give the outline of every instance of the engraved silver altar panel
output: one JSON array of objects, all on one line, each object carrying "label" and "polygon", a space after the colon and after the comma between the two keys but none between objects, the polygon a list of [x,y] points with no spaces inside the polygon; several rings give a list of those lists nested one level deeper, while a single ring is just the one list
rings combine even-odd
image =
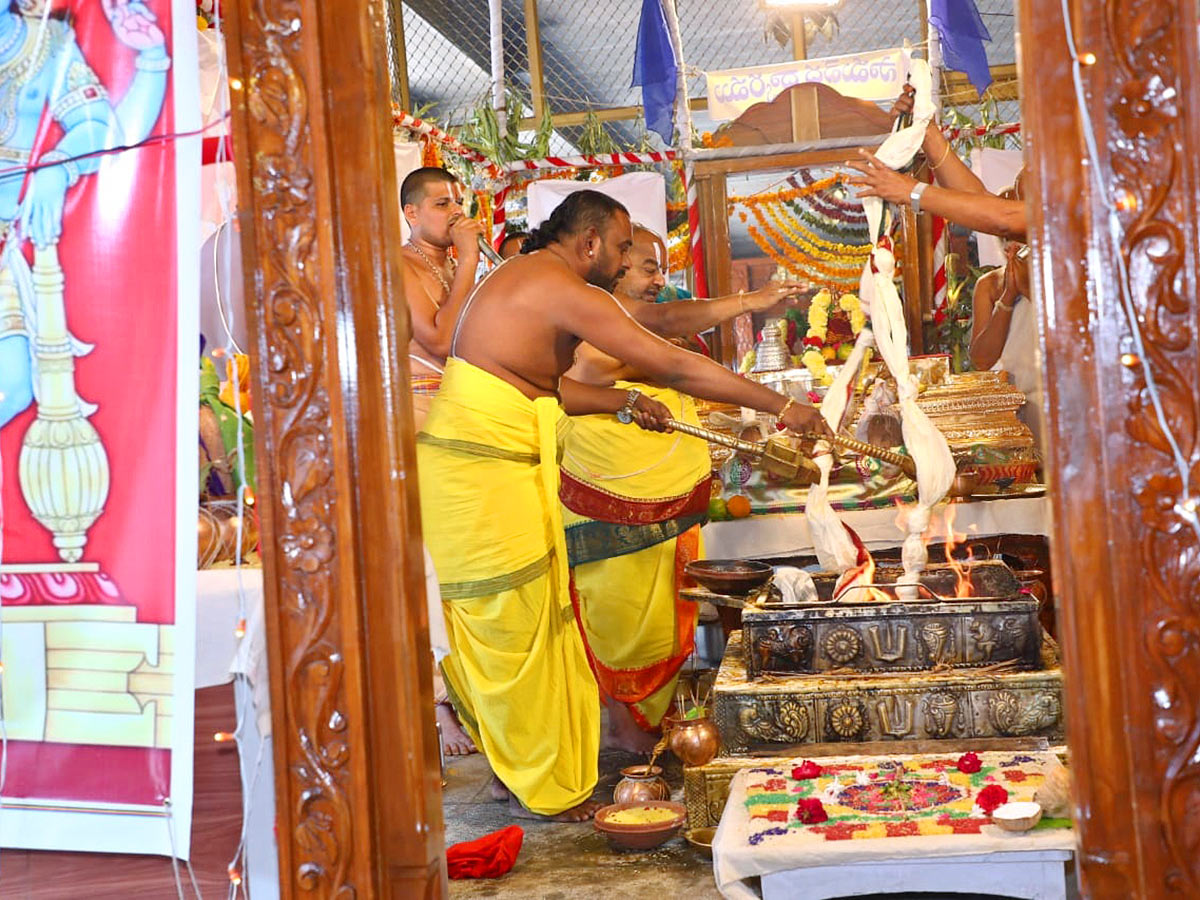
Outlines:
[{"label": "engraved silver altar panel", "polygon": [[[796,675],[747,681],[741,633],[732,635],[712,692],[715,718],[722,738],[722,754],[781,751],[784,746],[812,743],[919,740],[1038,736],[1054,741],[1063,740],[1061,673],[1055,666],[1039,671],[982,672],[960,669],[915,674],[877,675]],[[843,646],[852,644],[843,634]]]},{"label": "engraved silver altar panel", "polygon": [[[774,603],[743,608],[743,659],[746,677],[752,681],[764,675],[816,674],[847,670],[866,672],[918,672],[940,667],[987,667],[1003,663],[1020,670],[1038,669],[1042,635],[1036,598],[1021,592],[1020,582],[1001,561],[971,564],[968,573],[975,598],[897,601],[890,586],[900,574],[897,569],[880,567],[876,576],[889,600],[867,600],[865,590],[848,594],[848,600],[788,606]],[[954,596],[957,574],[948,566],[934,566],[922,576],[926,596]],[[831,597],[836,576],[819,572],[814,577],[819,597]]]}]

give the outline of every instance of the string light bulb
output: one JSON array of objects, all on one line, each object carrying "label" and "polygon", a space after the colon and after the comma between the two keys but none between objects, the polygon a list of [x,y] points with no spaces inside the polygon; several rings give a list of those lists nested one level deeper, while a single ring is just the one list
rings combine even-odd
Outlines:
[{"label": "string light bulb", "polygon": [[243,638],[246,633],[246,622],[245,618],[239,618],[234,631],[235,636],[239,639]]},{"label": "string light bulb", "polygon": [[1140,359],[1135,353],[1125,353],[1121,355],[1120,360],[1121,364],[1127,368],[1134,368],[1140,363]]},{"label": "string light bulb", "polygon": [[244,490],[244,501],[246,505],[253,506],[256,501],[256,496],[253,488],[246,486]]},{"label": "string light bulb", "polygon": [[229,79],[228,84],[231,90],[240,91],[243,87],[243,83],[241,79],[236,77]]},{"label": "string light bulb", "polygon": [[1086,51],[1078,55],[1078,62],[1083,66],[1091,66],[1097,63],[1097,57],[1092,51]]},{"label": "string light bulb", "polygon": [[235,886],[241,885],[242,881],[242,876],[240,872],[236,867],[230,866],[228,870],[228,876],[231,883]]},{"label": "string light bulb", "polygon": [[1130,190],[1123,190],[1116,196],[1115,203],[1117,209],[1123,212],[1132,212],[1137,210],[1140,204],[1138,198]]},{"label": "string light bulb", "polygon": [[234,740],[234,734],[230,732],[219,731],[214,733],[213,738],[214,742],[223,743]]}]

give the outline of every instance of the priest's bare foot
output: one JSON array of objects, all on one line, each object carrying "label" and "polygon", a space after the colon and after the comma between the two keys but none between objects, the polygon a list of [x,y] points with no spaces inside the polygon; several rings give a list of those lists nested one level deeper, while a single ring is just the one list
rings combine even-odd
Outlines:
[{"label": "priest's bare foot", "polygon": [[493,774],[489,783],[489,789],[492,799],[498,802],[507,801],[511,799],[511,794],[498,777]]},{"label": "priest's bare foot", "polygon": [[469,737],[463,730],[451,706],[447,703],[438,703],[436,707],[436,716],[441,729],[443,748],[446,757],[466,756],[477,752],[477,748]]},{"label": "priest's bare foot", "polygon": [[589,799],[556,815],[543,815],[532,812],[521,805],[514,795],[509,797],[509,812],[515,818],[544,821],[570,823],[585,822],[593,818],[595,814],[604,804]]},{"label": "priest's bare foot", "polygon": [[621,749],[632,753],[647,754],[651,752],[658,740],[658,736],[641,729],[625,704],[616,702],[605,703],[608,713],[608,727],[604,737],[603,746],[607,749]]}]

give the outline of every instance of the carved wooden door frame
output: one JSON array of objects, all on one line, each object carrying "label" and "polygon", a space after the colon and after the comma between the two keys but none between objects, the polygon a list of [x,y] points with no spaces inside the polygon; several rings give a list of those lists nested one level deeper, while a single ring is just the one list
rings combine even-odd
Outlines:
[{"label": "carved wooden door frame", "polygon": [[[405,354],[409,329],[392,252],[399,239],[387,106],[389,95],[380,8],[368,0],[242,0],[231,5],[229,45],[247,293],[259,381],[256,393],[281,868],[284,896],[426,897],[445,893],[441,819],[420,551]],[[1069,0],[1080,50],[1098,59],[1082,73],[1098,137],[1100,192],[1089,181],[1060,6],[1052,0],[1019,0],[1023,84],[1026,148],[1032,179],[1031,239],[1044,348],[1055,527],[1053,551],[1066,671],[1066,696],[1083,888],[1092,897],[1200,896],[1200,556],[1182,484],[1150,405],[1141,362],[1154,373],[1195,494],[1200,481],[1197,312],[1200,176],[1200,69],[1195,0]],[[1136,351],[1119,291],[1118,253],[1125,254],[1146,347]],[[1108,232],[1109,203],[1119,204],[1115,239]]]},{"label": "carved wooden door frame", "polygon": [[[1054,522],[1052,553],[1066,681],[1066,709],[1079,849],[1077,865],[1087,897],[1200,897],[1200,546],[1185,505],[1200,492],[1200,369],[1198,327],[1200,168],[1200,69],[1196,0],[1069,0],[1080,73],[1099,158],[1089,161],[1084,122],[1075,101],[1071,54],[1060,1],[1019,0],[1022,116],[1031,181],[1031,239],[1042,330]],[[1185,493],[1172,450],[1157,422],[1143,363],[1152,375],[1192,487]],[[1134,308],[1145,346],[1137,347],[1121,291],[1122,259],[1131,276],[1126,299]]]},{"label": "carved wooden door frame", "polygon": [[435,898],[446,894],[442,811],[419,516],[407,353],[410,328],[395,256],[400,240],[389,106],[390,92],[381,5],[369,0],[240,0],[227,6],[228,50],[248,318],[253,332],[256,426],[282,896]]}]

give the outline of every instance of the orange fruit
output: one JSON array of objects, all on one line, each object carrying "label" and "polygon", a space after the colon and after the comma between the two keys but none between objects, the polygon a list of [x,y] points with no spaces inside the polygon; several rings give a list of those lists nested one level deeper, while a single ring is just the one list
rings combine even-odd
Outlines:
[{"label": "orange fruit", "polygon": [[726,500],[726,509],[729,515],[735,518],[744,518],[750,515],[751,511],[750,499],[742,495],[736,495]]}]

